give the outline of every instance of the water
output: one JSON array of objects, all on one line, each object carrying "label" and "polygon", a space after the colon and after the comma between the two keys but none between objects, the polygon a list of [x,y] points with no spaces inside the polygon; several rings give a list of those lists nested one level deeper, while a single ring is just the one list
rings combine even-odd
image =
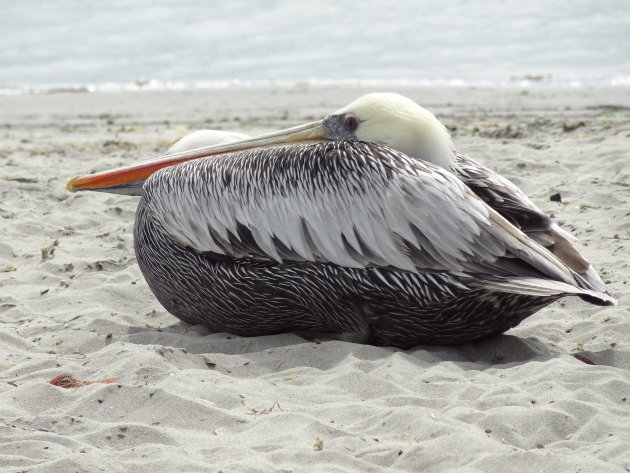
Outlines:
[{"label": "water", "polygon": [[88,2],[84,0],[43,1],[39,0],[1,1],[0,93],[19,93],[70,87],[87,90],[132,88],[204,87],[236,84],[346,83],[453,84],[510,85],[514,84],[601,85],[630,84],[630,1],[602,1],[514,0],[478,2],[461,0],[429,1],[374,1],[328,0],[305,2],[282,0],[264,2],[251,0],[213,2],[201,0],[176,1],[152,0]]}]

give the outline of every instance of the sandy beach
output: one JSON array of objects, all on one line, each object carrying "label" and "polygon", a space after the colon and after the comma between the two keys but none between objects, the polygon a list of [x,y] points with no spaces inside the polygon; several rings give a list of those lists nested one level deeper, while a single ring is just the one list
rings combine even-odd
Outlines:
[{"label": "sandy beach", "polygon": [[[318,119],[374,88],[316,86],[0,96],[0,472],[56,473],[79,472],[501,472],[630,472],[630,184],[630,87],[590,88],[408,88],[388,89],[408,96],[435,113],[452,131],[457,149],[510,178],[563,227],[581,240],[577,245],[597,269],[620,305],[601,308],[568,297],[542,310],[502,336],[456,347],[419,347],[406,351],[334,341],[309,341],[292,334],[245,338],[184,324],[165,311],[149,291],[133,254],[132,231],[137,198],[103,194],[69,194],[63,189],[68,178],[155,157],[179,137],[199,128],[218,128],[254,134]],[[83,382],[73,387],[56,386],[49,382],[62,374]],[[549,199],[559,193],[561,202]]]}]

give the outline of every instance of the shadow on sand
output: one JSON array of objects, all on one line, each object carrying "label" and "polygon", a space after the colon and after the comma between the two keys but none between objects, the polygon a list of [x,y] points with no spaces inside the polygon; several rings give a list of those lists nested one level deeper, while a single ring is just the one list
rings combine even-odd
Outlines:
[{"label": "shadow on sand", "polygon": [[[233,356],[246,355],[251,359],[251,354],[260,353],[262,360],[266,354],[283,352],[283,369],[295,367],[314,367],[320,369],[329,369],[350,355],[359,360],[372,361],[387,358],[394,353],[404,353],[413,362],[417,361],[420,368],[426,367],[427,363],[452,362],[463,364],[475,363],[475,369],[494,368],[533,361],[545,361],[565,354],[533,337],[523,338],[508,334],[497,335],[478,341],[457,346],[418,346],[408,350],[402,350],[392,347],[379,347],[334,340],[308,340],[292,333],[253,337],[243,337],[226,333],[213,333],[201,325],[190,325],[179,322],[159,329],[141,327],[130,327],[127,335],[117,339],[123,342],[144,345],[159,345],[182,349],[191,354],[200,355],[208,359],[223,355]],[[581,352],[582,356],[593,363],[621,368],[629,366],[630,360],[620,358],[620,354],[611,349],[598,352]]]}]

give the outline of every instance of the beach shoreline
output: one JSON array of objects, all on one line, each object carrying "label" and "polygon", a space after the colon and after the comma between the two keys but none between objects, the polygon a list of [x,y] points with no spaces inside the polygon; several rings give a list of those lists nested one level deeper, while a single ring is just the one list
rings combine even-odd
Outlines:
[{"label": "beach shoreline", "polygon": [[[335,87],[305,85],[281,88],[266,87],[0,96],[0,341],[0,472],[133,471],[335,471],[352,472],[419,471],[451,472],[568,471],[621,472],[630,470],[630,295],[628,290],[630,242],[630,87],[547,88],[435,87]],[[313,342],[291,334],[251,338],[209,333],[204,327],[181,324],[159,305],[144,282],[133,255],[132,229],[137,198],[102,194],[68,194],[63,185],[72,176],[108,169],[155,157],[180,136],[200,128],[217,128],[255,134],[315,120],[372,91],[401,92],[429,109],[451,130],[457,149],[511,179],[561,226],[580,239],[578,246],[599,272],[620,305],[601,308],[569,297],[544,309],[505,334],[458,347],[420,347],[407,351],[332,341]],[[63,373],[85,381],[102,381],[67,389],[48,382]],[[587,365],[572,355],[580,355],[597,365]],[[559,193],[561,202],[549,199]]]}]

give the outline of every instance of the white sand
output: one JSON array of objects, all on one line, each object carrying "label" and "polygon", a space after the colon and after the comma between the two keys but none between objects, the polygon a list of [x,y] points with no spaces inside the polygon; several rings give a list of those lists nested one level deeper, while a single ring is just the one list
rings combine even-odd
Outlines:
[{"label": "white sand", "polygon": [[[159,305],[146,286],[133,256],[132,231],[136,198],[98,194],[66,194],[63,185],[70,176],[127,164],[156,155],[169,143],[192,129],[216,127],[254,133],[301,123],[339,108],[368,90],[306,87],[282,90],[256,89],[0,97],[0,383],[0,471],[5,472],[354,472],[630,472],[630,298],[626,283],[630,273],[630,89],[521,90],[464,88],[398,90],[428,107],[455,131],[457,148],[509,177],[580,240],[579,248],[592,260],[619,300],[618,307],[602,308],[567,298],[536,314],[505,335],[456,348],[422,347],[407,351],[327,341],[318,344],[290,334],[257,338],[242,338],[182,324]],[[116,378],[116,382],[65,389],[47,383],[65,372],[81,380]],[[41,249],[59,241],[53,254],[43,261]],[[579,352],[599,365],[587,365],[570,355]],[[565,132],[562,125],[583,121],[585,125]],[[549,195],[560,192],[564,203],[550,202]]]}]

